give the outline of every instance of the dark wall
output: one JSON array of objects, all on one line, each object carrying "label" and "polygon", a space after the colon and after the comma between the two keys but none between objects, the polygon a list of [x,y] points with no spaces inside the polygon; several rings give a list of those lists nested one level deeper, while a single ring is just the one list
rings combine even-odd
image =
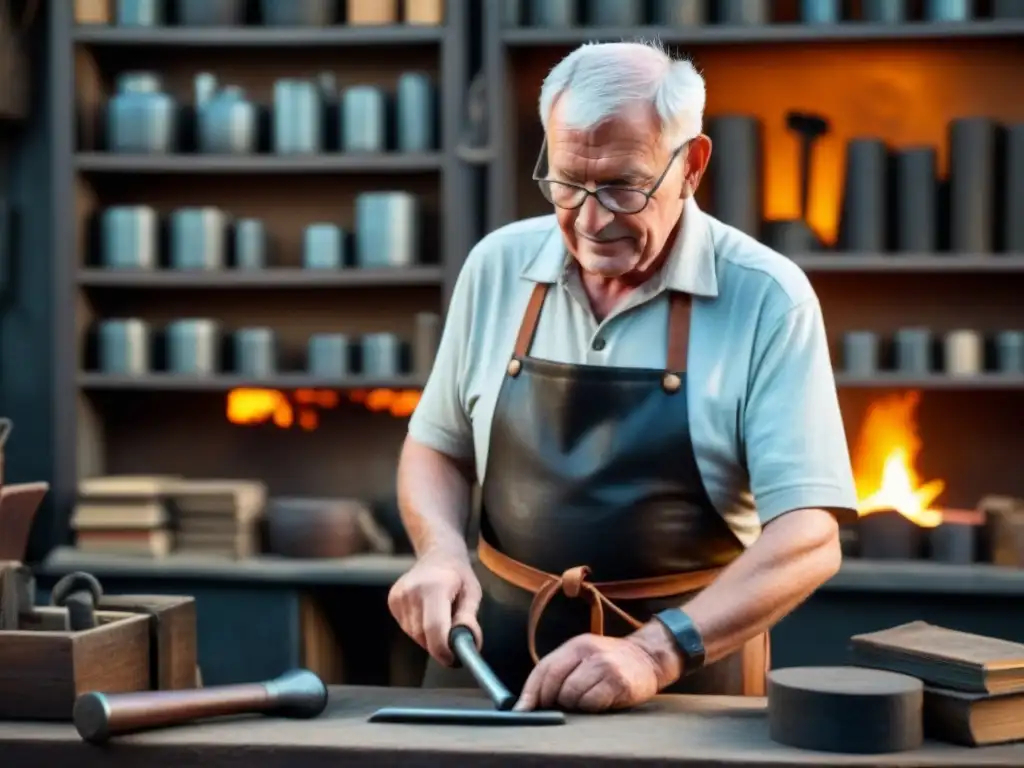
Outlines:
[{"label": "dark wall", "polygon": [[[15,420],[15,429],[6,451],[5,480],[12,482],[48,479],[53,476],[52,448],[54,435],[52,338],[53,332],[52,261],[53,239],[59,229],[51,217],[53,189],[48,143],[52,127],[47,65],[48,3],[42,3],[30,32],[29,49],[32,53],[31,110],[26,122],[0,124],[0,195],[11,212],[12,230],[0,261],[6,269],[0,281],[4,288],[0,294],[0,413]],[[48,508],[42,510],[33,534],[32,553],[40,557],[48,547],[53,518]]]}]

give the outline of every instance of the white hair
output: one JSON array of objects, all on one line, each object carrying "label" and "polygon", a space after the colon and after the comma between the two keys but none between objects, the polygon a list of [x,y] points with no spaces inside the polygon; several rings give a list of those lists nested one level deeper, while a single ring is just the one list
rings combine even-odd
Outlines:
[{"label": "white hair", "polygon": [[689,60],[672,58],[657,42],[586,43],[570,53],[553,68],[543,82],[539,102],[540,119],[546,132],[553,105],[562,96],[560,115],[568,127],[579,130],[590,130],[628,105],[644,102],[653,104],[659,119],[664,140],[672,148],[700,134],[706,99],[704,79]]}]

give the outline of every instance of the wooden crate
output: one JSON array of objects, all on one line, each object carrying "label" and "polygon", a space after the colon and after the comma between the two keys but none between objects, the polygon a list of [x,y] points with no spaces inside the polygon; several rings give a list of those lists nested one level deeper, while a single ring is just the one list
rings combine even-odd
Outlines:
[{"label": "wooden crate", "polygon": [[103,610],[142,614],[149,617],[151,662],[150,687],[155,690],[168,690],[189,689],[197,687],[197,643],[195,598],[186,596],[140,595],[104,595],[98,606]]},{"label": "wooden crate", "polygon": [[97,628],[78,632],[61,631],[65,625],[66,610],[59,608],[38,608],[29,616],[24,616],[20,630],[0,632],[0,719],[37,720],[70,720],[75,699],[83,693],[94,691],[114,693],[148,690],[150,681],[150,632],[148,616],[121,612],[97,611]]}]

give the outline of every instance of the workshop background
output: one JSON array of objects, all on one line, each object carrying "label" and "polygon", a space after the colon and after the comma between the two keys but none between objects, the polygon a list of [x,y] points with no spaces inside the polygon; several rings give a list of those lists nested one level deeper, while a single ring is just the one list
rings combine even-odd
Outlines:
[{"label": "workshop background", "polygon": [[116,592],[197,596],[200,664],[206,684],[267,679],[302,663],[330,682],[416,684],[423,661],[386,615],[386,589],[411,561],[393,500],[397,451],[433,356],[451,288],[468,250],[483,234],[514,219],[548,212],[530,176],[542,138],[535,105],[543,75],[569,49],[587,40],[657,39],[692,56],[708,80],[707,128],[716,149],[701,197],[706,210],[785,252],[808,272],[824,308],[863,508],[861,522],[843,533],[849,556],[840,574],[774,631],[774,665],[841,663],[849,636],[916,619],[1024,641],[1024,613],[1008,610],[1024,593],[1024,0],[779,0],[346,0],[0,0],[0,415],[13,419],[2,465],[7,483],[47,480],[51,490],[35,521],[28,553],[44,590],[62,573],[86,569]]}]

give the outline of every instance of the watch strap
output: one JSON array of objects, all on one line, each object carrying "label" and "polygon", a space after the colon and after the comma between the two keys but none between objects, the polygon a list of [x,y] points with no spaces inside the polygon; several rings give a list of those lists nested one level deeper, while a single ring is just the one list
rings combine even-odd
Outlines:
[{"label": "watch strap", "polygon": [[706,653],[702,635],[689,615],[679,608],[672,608],[656,613],[653,617],[664,626],[673,638],[677,649],[684,661],[683,676],[696,672],[704,667]]}]

